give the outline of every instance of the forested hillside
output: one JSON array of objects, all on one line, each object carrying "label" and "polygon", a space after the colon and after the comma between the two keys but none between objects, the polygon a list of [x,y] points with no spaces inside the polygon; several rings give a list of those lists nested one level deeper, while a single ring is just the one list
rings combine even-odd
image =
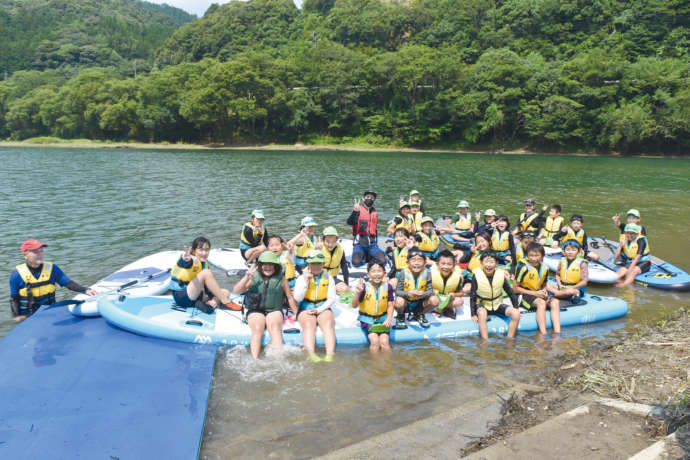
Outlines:
[{"label": "forested hillside", "polygon": [[[416,0],[403,4],[373,0],[306,0],[301,11],[289,0],[252,0],[211,7],[203,18],[183,25],[158,48],[152,69],[133,78],[119,66],[106,63],[68,76],[55,65],[43,66],[46,71],[16,72],[0,86],[0,136],[18,139],[44,135],[122,140],[253,143],[325,140],[336,142],[357,140],[375,145],[528,147],[538,149],[686,153],[690,150],[690,0],[506,0]],[[132,56],[133,46],[114,49],[118,54]],[[113,40],[129,33],[112,33]]]},{"label": "forested hillside", "polygon": [[160,5],[134,0],[0,0],[0,72],[34,69],[41,70],[72,66],[131,66],[131,61],[137,58],[146,62],[178,27],[195,18],[181,10],[165,5]]}]

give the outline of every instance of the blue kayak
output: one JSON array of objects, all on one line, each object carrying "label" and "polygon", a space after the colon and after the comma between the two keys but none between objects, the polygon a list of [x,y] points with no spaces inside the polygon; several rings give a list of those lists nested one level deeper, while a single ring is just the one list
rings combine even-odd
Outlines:
[{"label": "blue kayak", "polygon": [[[125,330],[141,335],[177,341],[196,343],[211,343],[227,345],[248,345],[250,340],[250,328],[243,322],[241,313],[227,310],[221,310],[208,314],[194,308],[185,309],[175,306],[171,297],[144,297],[104,296],[99,301],[99,311],[108,322]],[[478,326],[471,319],[469,313],[469,301],[467,298],[463,310],[456,319],[427,314],[430,328],[423,328],[414,321],[409,321],[407,329],[391,329],[390,338],[392,342],[404,342],[473,336],[479,335]],[[580,305],[562,305],[561,321],[563,326],[579,325],[603,321],[624,316],[628,310],[627,302],[617,298],[585,295]],[[357,311],[339,302],[334,308],[336,338],[339,345],[362,345],[368,343],[367,337],[359,326],[357,319]],[[283,331],[283,342],[291,344],[302,344],[302,338],[298,323],[285,323]],[[507,332],[509,319],[499,316],[489,316],[488,328],[490,334],[503,334]],[[537,329],[535,313],[523,312],[519,331],[533,331]],[[316,338],[317,344],[323,345],[323,337],[319,329]],[[264,342],[271,340],[266,332]]]},{"label": "blue kayak", "polygon": [[[651,267],[648,271],[637,276],[635,279],[636,284],[646,287],[656,288],[662,290],[686,292],[690,290],[690,275],[682,269],[656,257],[651,256]],[[589,237],[588,241],[591,251],[596,251],[600,257],[599,263],[614,271],[618,269],[613,259],[613,255],[620,243],[602,238],[593,238]]]}]

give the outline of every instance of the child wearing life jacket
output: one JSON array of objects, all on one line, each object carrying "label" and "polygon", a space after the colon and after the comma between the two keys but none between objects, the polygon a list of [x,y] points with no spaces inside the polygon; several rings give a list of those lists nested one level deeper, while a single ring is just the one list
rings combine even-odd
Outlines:
[{"label": "child wearing life jacket", "polygon": [[[473,270],[470,294],[470,305],[472,320],[479,325],[480,335],[484,341],[488,339],[488,328],[487,323],[488,315],[504,315],[511,318],[507,335],[510,339],[515,337],[520,319],[520,311],[515,307],[517,303],[517,297],[510,285],[507,274],[503,269],[497,268],[498,259],[493,251],[484,251],[480,257],[481,265]],[[504,291],[508,296],[513,305],[505,304],[503,298]]]},{"label": "child wearing life jacket", "polygon": [[495,227],[496,223],[496,211],[493,209],[488,209],[484,211],[484,220],[481,224],[481,213],[479,212],[476,213],[476,221],[474,225],[473,232],[475,234],[484,231],[488,231],[491,233]]},{"label": "child wearing life jacket", "polygon": [[467,241],[472,237],[473,233],[474,225],[472,221],[472,216],[469,210],[469,202],[463,200],[458,203],[458,212],[453,217],[452,221],[453,225],[452,228],[454,232],[451,237],[457,241]]},{"label": "child wearing life jacket", "polygon": [[253,358],[258,358],[261,348],[261,344],[264,332],[267,328],[271,339],[271,347],[276,350],[280,350],[282,346],[283,305],[287,302],[293,313],[297,314],[297,306],[284,275],[281,263],[274,252],[267,250],[258,257],[258,263],[249,269],[243,277],[234,287],[234,293],[245,294],[244,305],[247,311],[246,318],[251,330],[250,351]]},{"label": "child wearing life jacket", "polygon": [[207,313],[212,312],[219,304],[235,310],[234,304],[230,303],[228,290],[220,288],[212,272],[208,267],[207,259],[210,252],[210,241],[204,237],[197,237],[192,243],[190,248],[185,247],[185,251],[176,262],[171,271],[170,287],[175,304],[183,308],[190,308],[195,307]]},{"label": "child wearing life jacket", "polygon": [[554,237],[554,241],[551,247],[558,247],[559,242],[561,246],[566,242],[570,240],[576,240],[582,249],[582,255],[586,258],[593,260],[598,260],[598,254],[594,253],[589,253],[589,247],[587,235],[583,227],[583,217],[579,214],[573,214],[570,220],[570,224],[559,231]]},{"label": "child wearing life jacket", "polygon": [[462,255],[458,262],[461,264],[468,264],[464,275],[469,280],[471,280],[473,271],[481,266],[481,256],[483,252],[490,250],[492,235],[487,231],[482,231],[475,235],[474,245]]},{"label": "child wearing life jacket", "polygon": [[506,265],[512,262],[515,258],[515,246],[512,233],[510,231],[510,224],[507,216],[502,215],[497,217],[496,221],[496,225],[492,233],[491,242],[491,248],[496,254],[499,260],[499,264]]},{"label": "child wearing life jacket", "polygon": [[397,283],[397,278],[400,270],[407,266],[408,251],[413,247],[415,243],[406,229],[402,228],[398,228],[394,234],[393,246],[388,248],[386,253],[387,257],[390,262],[390,269],[387,276],[392,287],[395,288]]},{"label": "child wearing life jacket", "polygon": [[437,258],[439,253],[439,233],[436,229],[432,218],[425,215],[421,222],[421,231],[414,235],[414,239],[417,241],[417,245],[427,259],[427,265],[431,265]]},{"label": "child wearing life jacket", "polygon": [[398,216],[394,217],[390,223],[387,229],[387,236],[393,235],[395,231],[399,228],[403,228],[412,234],[416,232],[416,229],[414,223],[414,218],[410,214],[410,206],[408,202],[402,201],[400,203]]},{"label": "child wearing life jacket", "polygon": [[625,226],[628,224],[635,224],[640,226],[641,231],[640,234],[646,236],[646,231],[645,227],[640,224],[641,218],[639,210],[635,209],[629,209],[626,214],[626,223],[621,223],[619,214],[614,215],[612,218],[615,224],[620,230],[619,243],[623,245],[626,241],[625,230]]},{"label": "child wearing life jacket", "polygon": [[[334,316],[331,307],[337,300],[334,280],[324,269],[325,257],[320,250],[313,250],[306,259],[307,267],[297,279],[294,291],[294,297],[298,305],[299,310],[297,318],[302,328],[303,344],[313,362],[324,361],[330,362],[334,360],[335,341]],[[326,356],[322,359],[315,352],[315,335],[317,326],[321,328],[323,334],[326,351]]]},{"label": "child wearing life jacket", "polygon": [[244,224],[242,230],[240,238],[241,240],[239,245],[241,254],[247,263],[251,262],[259,256],[267,247],[267,241],[268,233],[264,225],[265,216],[263,211],[257,209],[252,212],[250,220]]},{"label": "child wearing life jacket", "polygon": [[359,317],[360,325],[370,342],[370,351],[375,352],[380,350],[385,351],[390,351],[389,337],[394,311],[394,288],[385,282],[385,268],[378,261],[373,261],[368,264],[367,272],[369,277],[369,281],[360,280],[355,289],[355,295],[352,302],[353,307],[359,308]]},{"label": "child wearing life jacket", "polygon": [[[336,294],[339,295],[350,290],[348,285],[349,281],[349,271],[347,262],[345,255],[344,250],[338,240],[339,235],[335,227],[329,226],[323,230],[322,238],[323,242],[322,252],[325,258],[325,263],[324,268],[336,282]],[[337,277],[342,273],[342,280]]]},{"label": "child wearing life jacket", "polygon": [[565,219],[561,214],[562,208],[559,204],[553,204],[549,210],[549,215],[546,219],[538,237],[540,243],[546,246],[551,246],[554,242],[555,237],[566,224]]},{"label": "child wearing life jacket", "polygon": [[424,215],[420,208],[420,203],[415,201],[409,201],[410,209],[410,217],[414,226],[414,231],[410,231],[412,235],[422,231],[422,220]]},{"label": "child wearing life jacket", "polygon": [[556,279],[558,290],[553,293],[555,297],[561,299],[569,299],[572,303],[577,304],[582,296],[585,294],[588,281],[588,264],[586,260],[580,257],[580,245],[576,240],[572,239],[565,242],[562,249],[564,254],[556,274]]},{"label": "child wearing life jacket", "polygon": [[428,328],[430,325],[424,314],[438,306],[438,299],[433,292],[431,277],[429,271],[425,269],[426,258],[419,248],[414,247],[408,251],[407,266],[400,270],[395,293],[395,309],[397,313],[395,329],[407,329],[406,314],[411,314],[421,327]]},{"label": "child wearing life jacket", "polygon": [[529,231],[525,231],[520,234],[520,245],[516,248],[515,259],[511,266],[511,273],[513,273],[514,275],[516,264],[522,260],[526,260],[527,256],[527,247],[532,243],[536,242],[536,233]]},{"label": "child wearing life jacket", "polygon": [[627,286],[633,283],[636,276],[647,271],[651,268],[651,258],[649,245],[646,236],[642,234],[640,225],[635,224],[627,224],[625,228],[626,242],[618,247],[614,255],[614,259],[621,257],[627,266],[618,268],[618,283],[614,284],[617,287]]},{"label": "child wearing life jacket", "polygon": [[527,261],[523,260],[516,265],[515,293],[522,295],[521,306],[528,310],[536,310],[537,324],[541,333],[546,335],[546,308],[550,307],[553,332],[560,334],[560,304],[558,299],[553,297],[553,287],[547,285],[548,269],[542,262],[545,252],[543,246],[537,243],[531,243],[527,248]]},{"label": "child wearing life jacket", "polygon": [[293,289],[297,274],[294,263],[294,254],[291,248],[293,247],[289,242],[285,243],[282,237],[278,235],[271,235],[268,239],[268,250],[274,253],[278,258],[282,268],[283,273],[291,289]]},{"label": "child wearing life jacket", "polygon": [[437,264],[433,265],[430,269],[431,274],[432,286],[434,293],[439,300],[439,305],[433,312],[455,319],[457,310],[463,308],[463,287],[464,283],[463,270],[455,264],[455,258],[451,251],[447,249],[439,252]]},{"label": "child wearing life jacket", "polygon": [[295,265],[298,272],[301,273],[305,266],[307,265],[306,258],[313,250],[322,248],[322,243],[320,242],[315,234],[316,224],[313,218],[307,216],[302,219],[300,227],[300,233],[293,239],[295,246]]}]

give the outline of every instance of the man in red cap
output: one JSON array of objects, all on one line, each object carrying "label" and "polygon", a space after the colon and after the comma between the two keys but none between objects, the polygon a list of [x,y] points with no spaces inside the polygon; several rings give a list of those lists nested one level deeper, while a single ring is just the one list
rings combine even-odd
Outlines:
[{"label": "man in red cap", "polygon": [[50,262],[44,262],[44,249],[47,245],[35,239],[28,239],[21,245],[21,250],[26,262],[17,266],[10,276],[10,287],[11,307],[15,321],[21,321],[35,312],[40,306],[55,303],[55,297],[56,283],[73,291],[95,296],[97,292],[70,280],[58,266]]}]

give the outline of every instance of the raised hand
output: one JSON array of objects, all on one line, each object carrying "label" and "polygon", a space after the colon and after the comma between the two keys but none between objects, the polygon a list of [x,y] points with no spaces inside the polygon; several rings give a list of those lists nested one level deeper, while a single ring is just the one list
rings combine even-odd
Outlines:
[{"label": "raised hand", "polygon": [[354,211],[358,211],[359,209],[360,202],[360,198],[354,198],[354,202],[353,209]]},{"label": "raised hand", "polygon": [[184,246],[184,249],[185,251],[182,257],[183,257],[183,260],[188,261],[191,259],[191,248],[186,246]]},{"label": "raised hand", "polygon": [[355,288],[355,291],[359,294],[360,294],[364,291],[365,287],[364,280],[361,278],[360,278]]},{"label": "raised hand", "polygon": [[258,264],[254,263],[247,271],[247,275],[250,279],[255,274],[258,269]]},{"label": "raised hand", "polygon": [[481,221],[481,212],[476,212],[475,217],[476,221],[479,222]]}]

